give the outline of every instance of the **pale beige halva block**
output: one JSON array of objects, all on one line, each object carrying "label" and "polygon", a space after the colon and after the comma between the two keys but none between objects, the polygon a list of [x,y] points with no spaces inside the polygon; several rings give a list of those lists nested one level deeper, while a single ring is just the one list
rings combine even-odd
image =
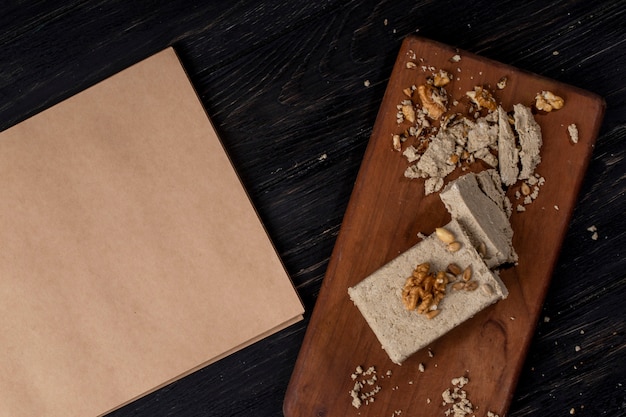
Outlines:
[{"label": "pale beige halva block", "polygon": [[[507,296],[508,292],[504,284],[484,263],[465,232],[456,220],[452,220],[445,228],[452,232],[461,245],[461,249],[454,253],[447,250],[445,245],[434,233],[379,269],[356,285],[348,289],[350,297],[365,319],[392,361],[399,365],[412,354],[425,347],[463,322],[469,319],[488,306]],[[475,291],[452,290],[449,283],[446,297],[439,303],[440,314],[431,319],[414,311],[407,311],[402,302],[401,293],[407,277],[411,274],[416,265],[428,261],[431,266],[431,271],[445,270],[450,263],[455,263],[463,269],[470,266],[472,270],[472,278],[480,285]]]},{"label": "pale beige halva block", "polygon": [[506,213],[489,197],[480,189],[475,174],[471,173],[463,176],[447,185],[440,194],[441,199],[453,218],[457,220],[468,232],[475,247],[479,246],[484,244],[486,251],[484,258],[485,263],[491,268],[505,263],[518,261],[512,244],[513,232]]},{"label": "pale beige halva block", "polygon": [[455,152],[455,142],[453,137],[446,134],[442,131],[433,139],[427,149],[417,163],[417,168],[429,177],[444,178],[454,170],[455,166],[454,164],[449,163],[450,156]]},{"label": "pale beige halva block", "polygon": [[501,209],[504,210],[504,201],[506,197],[501,185],[501,177],[497,170],[493,169],[487,169],[476,174],[476,179],[481,190],[485,194]]},{"label": "pale beige halva block", "polygon": [[500,105],[498,108],[498,153],[499,167],[502,183],[509,186],[515,184],[518,178],[519,170],[518,164],[519,162],[519,156],[516,144],[516,140],[511,126],[508,120],[508,115]]},{"label": "pale beige halva block", "polygon": [[521,149],[519,152],[519,156],[521,164],[521,168],[518,179],[527,179],[532,176],[536,167],[541,162],[540,150],[543,144],[542,137],[541,128],[535,120],[530,108],[521,104],[516,104],[514,107],[514,125],[518,136]]},{"label": "pale beige halva block", "polygon": [[476,174],[476,179],[480,188],[491,200],[495,202],[498,207],[504,211],[509,219],[513,210],[511,201],[510,200],[502,188],[502,182],[498,170],[494,169],[487,169],[489,170],[482,171]]},{"label": "pale beige halva block", "polygon": [[485,150],[496,145],[498,138],[498,126],[489,122],[485,117],[476,120],[476,122],[466,121],[471,126],[467,133],[467,148],[468,152],[473,153],[478,151]]}]

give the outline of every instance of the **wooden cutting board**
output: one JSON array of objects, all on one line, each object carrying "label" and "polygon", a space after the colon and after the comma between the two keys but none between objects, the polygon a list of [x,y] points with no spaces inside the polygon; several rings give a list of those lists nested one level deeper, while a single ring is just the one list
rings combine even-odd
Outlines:
[{"label": "wooden cutting board", "polygon": [[[409,37],[402,44],[380,109],[327,271],[285,398],[284,412],[287,417],[323,417],[416,415],[425,416],[445,416],[441,393],[451,386],[452,377],[466,376],[470,381],[464,388],[477,416],[486,416],[489,410],[502,416],[507,412],[541,309],[603,116],[605,104],[602,98],[580,89],[418,37]],[[446,88],[452,99],[467,107],[466,93],[478,85],[487,85],[507,112],[517,103],[533,104],[536,93],[546,89],[564,98],[566,104],[561,110],[535,115],[543,134],[542,161],[535,171],[546,179],[535,201],[522,212],[514,211],[510,220],[515,233],[513,243],[519,255],[519,263],[501,271],[501,277],[511,292],[508,298],[488,308],[413,356],[399,366],[392,363],[360,313],[348,297],[346,290],[419,241],[418,233],[429,234],[450,219],[437,194],[424,195],[424,180],[408,180],[402,175],[409,163],[392,146],[392,134],[402,132],[396,121],[397,105],[405,98],[402,89],[424,83],[432,67],[454,73],[454,79]],[[379,387],[373,402],[354,408],[350,394],[356,382],[351,377],[357,366],[375,368],[377,381],[363,388],[362,394]],[[576,123],[580,141],[575,145],[569,138],[567,126]],[[506,192],[515,208],[520,201],[515,198],[519,183]],[[503,77],[507,77],[507,86],[499,91],[495,85]],[[447,180],[463,174],[458,168]],[[417,68],[407,69],[408,61],[417,63]],[[472,170],[485,169],[480,164],[474,164]]]}]

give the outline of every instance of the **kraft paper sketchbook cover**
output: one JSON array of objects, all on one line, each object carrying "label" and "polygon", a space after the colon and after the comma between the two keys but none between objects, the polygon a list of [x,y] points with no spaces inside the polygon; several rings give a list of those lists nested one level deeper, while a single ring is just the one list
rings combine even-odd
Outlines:
[{"label": "kraft paper sketchbook cover", "polygon": [[169,48],[0,133],[0,347],[0,417],[93,417],[104,414],[302,319],[303,306],[174,50]]}]

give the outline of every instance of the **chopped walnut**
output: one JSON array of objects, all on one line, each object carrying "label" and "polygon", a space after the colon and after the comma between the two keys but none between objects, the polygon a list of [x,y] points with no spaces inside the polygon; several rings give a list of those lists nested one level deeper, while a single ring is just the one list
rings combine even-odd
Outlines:
[{"label": "chopped walnut", "polygon": [[538,110],[548,112],[562,108],[565,103],[563,98],[560,97],[549,91],[543,91],[537,94],[535,98],[535,106]]},{"label": "chopped walnut", "polygon": [[473,91],[466,92],[466,94],[475,105],[477,106],[478,110],[485,108],[491,111],[495,111],[497,108],[497,104],[494,98],[489,91],[481,86],[475,86]]},{"label": "chopped walnut", "polygon": [[402,103],[401,110],[404,119],[413,124],[413,122],[414,124],[416,119],[415,110],[412,103],[408,100]]},{"label": "chopped walnut", "polygon": [[505,76],[504,76],[500,78],[496,85],[499,90],[501,90],[505,88],[507,84],[508,78]]},{"label": "chopped walnut", "polygon": [[424,109],[429,117],[434,120],[439,119],[446,111],[447,95],[444,89],[438,89],[426,84],[419,86],[417,90],[421,102]]},{"label": "chopped walnut", "polygon": [[449,74],[445,71],[441,69],[438,73],[433,76],[433,85],[436,87],[442,87],[450,83],[451,79]]},{"label": "chopped walnut", "polygon": [[420,263],[414,270],[411,276],[407,278],[402,293],[402,302],[407,310],[415,310],[420,314],[424,314],[429,319],[434,318],[438,313],[433,313],[437,308],[438,305],[445,296],[448,282],[448,277],[445,271],[440,271],[436,273],[431,273],[429,263]]}]

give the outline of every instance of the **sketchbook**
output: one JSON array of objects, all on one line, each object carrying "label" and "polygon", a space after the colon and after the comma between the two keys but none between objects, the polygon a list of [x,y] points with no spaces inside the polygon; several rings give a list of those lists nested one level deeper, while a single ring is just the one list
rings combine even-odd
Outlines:
[{"label": "sketchbook", "polygon": [[302,319],[303,305],[174,50],[169,48],[0,133],[0,346],[0,417],[81,417],[102,415]]}]

